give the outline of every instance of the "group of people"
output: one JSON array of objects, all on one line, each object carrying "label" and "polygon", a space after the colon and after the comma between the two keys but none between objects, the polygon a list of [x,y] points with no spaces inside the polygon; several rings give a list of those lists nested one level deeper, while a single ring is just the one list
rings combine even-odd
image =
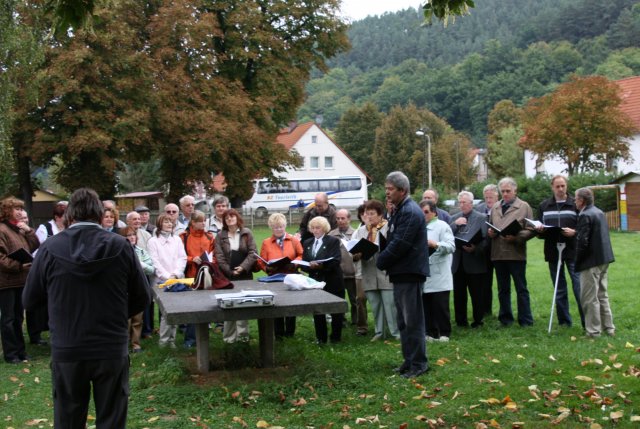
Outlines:
[{"label": "group of people", "polygon": [[[573,197],[567,193],[567,178],[555,175],[550,183],[553,195],[539,205],[539,222],[533,221],[532,207],[517,197],[517,183],[508,177],[484,188],[484,202],[473,208],[473,195],[465,190],[457,195],[460,211],[452,216],[437,206],[438,192],[428,189],[419,205],[412,200],[408,178],[400,171],[390,173],[385,179],[385,203],[371,199],[358,209],[359,227],[352,229],[350,211],[331,207],[326,194],[316,194],[314,207],[306,212],[296,234],[286,233],[286,216],[276,213],[267,220],[272,234],[262,242],[259,255],[255,239],[226,197],[216,198],[211,218],[196,209],[193,197],[183,196],[178,205],[167,204],[154,225],[149,225],[149,208],[140,205],[121,219],[113,201],[100,201],[94,191],[85,188],[75,191],[69,201],[55,205],[52,219],[35,230],[29,226],[23,202],[10,196],[0,202],[0,328],[4,358],[10,364],[27,360],[22,328],[25,309],[29,336],[33,344],[47,344],[39,334],[50,328],[55,426],[86,421],[89,393],[93,384],[97,427],[123,427],[126,416],[128,376],[128,348],[141,352],[140,339],[153,333],[154,312],[149,286],[194,275],[204,263],[214,264],[231,280],[251,279],[254,271],[263,270],[269,275],[296,273],[298,264],[271,266],[268,261],[282,258],[301,259],[310,263],[302,267],[312,278],[325,283],[325,291],[349,300],[351,321],[358,335],[368,335],[367,300],[371,306],[374,330],[371,342],[390,337],[400,341],[403,360],[394,370],[407,379],[419,376],[429,369],[426,347],[427,341],[448,341],[452,331],[449,310],[450,293],[453,289],[454,319],[457,326],[467,327],[467,294],[472,300],[472,328],[482,326],[484,316],[491,312],[493,270],[496,274],[499,305],[498,319],[504,327],[516,322],[511,307],[511,279],[517,293],[517,321],[522,327],[534,324],[526,281],[526,241],[536,236],[545,240],[544,253],[552,280],[559,324],[571,326],[565,266],[568,272],[586,336],[616,335],[607,295],[607,268],[614,259],[604,214],[594,204],[593,191],[580,187]],[[343,314],[313,315],[317,343],[340,342],[345,321]],[[225,342],[248,341],[248,321],[225,322],[222,335]],[[343,244],[350,239],[365,239],[377,245],[374,255],[350,254]],[[175,347],[176,329],[160,315],[159,344]],[[294,336],[297,319],[289,316],[275,321],[276,337]],[[194,326],[184,326],[184,346],[191,347],[196,343]],[[35,255],[32,262],[18,258],[21,249]]]}]

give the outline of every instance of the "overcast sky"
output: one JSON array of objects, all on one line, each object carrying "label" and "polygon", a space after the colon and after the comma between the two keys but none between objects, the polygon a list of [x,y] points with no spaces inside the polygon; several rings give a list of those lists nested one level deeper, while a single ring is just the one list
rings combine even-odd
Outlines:
[{"label": "overcast sky", "polygon": [[380,15],[386,12],[392,12],[405,9],[409,7],[417,8],[421,3],[421,0],[342,0],[342,9],[343,15],[352,19],[353,20],[359,20],[364,18],[369,15]]}]

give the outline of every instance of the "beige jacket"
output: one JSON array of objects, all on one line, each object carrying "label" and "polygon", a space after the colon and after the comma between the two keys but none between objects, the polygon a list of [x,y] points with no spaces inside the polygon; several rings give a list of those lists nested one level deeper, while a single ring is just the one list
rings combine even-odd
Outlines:
[{"label": "beige jacket", "polygon": [[[535,231],[527,229],[523,229],[517,234],[517,240],[510,242],[501,236],[492,239],[491,250],[491,261],[526,261],[526,241],[535,236]],[[528,203],[516,197],[514,201],[504,214],[502,214],[502,200],[495,204],[490,213],[490,223],[498,228],[502,229],[508,226],[514,219],[519,221],[522,227],[525,228],[526,223],[524,217],[531,219],[533,218],[532,210]]]}]

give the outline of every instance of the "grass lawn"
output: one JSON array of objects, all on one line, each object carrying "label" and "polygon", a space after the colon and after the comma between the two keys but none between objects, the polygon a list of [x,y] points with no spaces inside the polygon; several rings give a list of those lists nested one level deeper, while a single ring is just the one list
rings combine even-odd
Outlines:
[{"label": "grass lawn", "polygon": [[[252,339],[249,344],[223,345],[220,334],[212,333],[211,355],[214,371],[204,377],[195,371],[195,349],[159,349],[156,337],[143,342],[144,352],[131,356],[131,392],[128,428],[353,428],[357,427],[422,428],[436,427],[481,428],[545,428],[640,428],[640,316],[637,296],[640,267],[634,261],[638,254],[640,235],[616,233],[612,235],[616,261],[609,269],[610,299],[618,335],[589,340],[583,336],[574,299],[570,298],[574,328],[559,328],[555,320],[551,335],[547,334],[552,295],[552,284],[542,254],[542,240],[530,240],[527,275],[535,324],[528,328],[500,328],[495,316],[488,319],[481,329],[454,328],[450,343],[428,344],[431,371],[414,381],[402,379],[391,372],[401,361],[400,345],[395,341],[371,343],[368,337],[357,337],[353,327],[343,330],[343,343],[320,347],[314,344],[313,322],[310,316],[299,318],[295,337],[278,343],[276,349],[277,368],[261,369],[255,367],[258,356],[256,321],[251,322]],[[53,427],[48,348],[28,346],[28,352],[35,358],[27,364],[16,365],[0,364],[0,427]],[[256,230],[258,243],[269,233],[264,229]],[[497,297],[494,297],[494,315],[497,311]]]}]

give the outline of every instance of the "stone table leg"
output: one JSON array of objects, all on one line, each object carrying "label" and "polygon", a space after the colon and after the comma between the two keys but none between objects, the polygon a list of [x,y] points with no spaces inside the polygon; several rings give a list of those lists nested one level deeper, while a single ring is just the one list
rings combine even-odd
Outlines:
[{"label": "stone table leg", "polygon": [[273,367],[275,362],[274,343],[275,345],[274,323],[274,319],[271,318],[267,319],[258,319],[259,337],[260,356],[263,367],[268,368]]},{"label": "stone table leg", "polygon": [[200,323],[196,325],[196,349],[197,357],[196,355],[198,371],[201,373],[207,373],[209,370],[209,332],[208,323]]}]

